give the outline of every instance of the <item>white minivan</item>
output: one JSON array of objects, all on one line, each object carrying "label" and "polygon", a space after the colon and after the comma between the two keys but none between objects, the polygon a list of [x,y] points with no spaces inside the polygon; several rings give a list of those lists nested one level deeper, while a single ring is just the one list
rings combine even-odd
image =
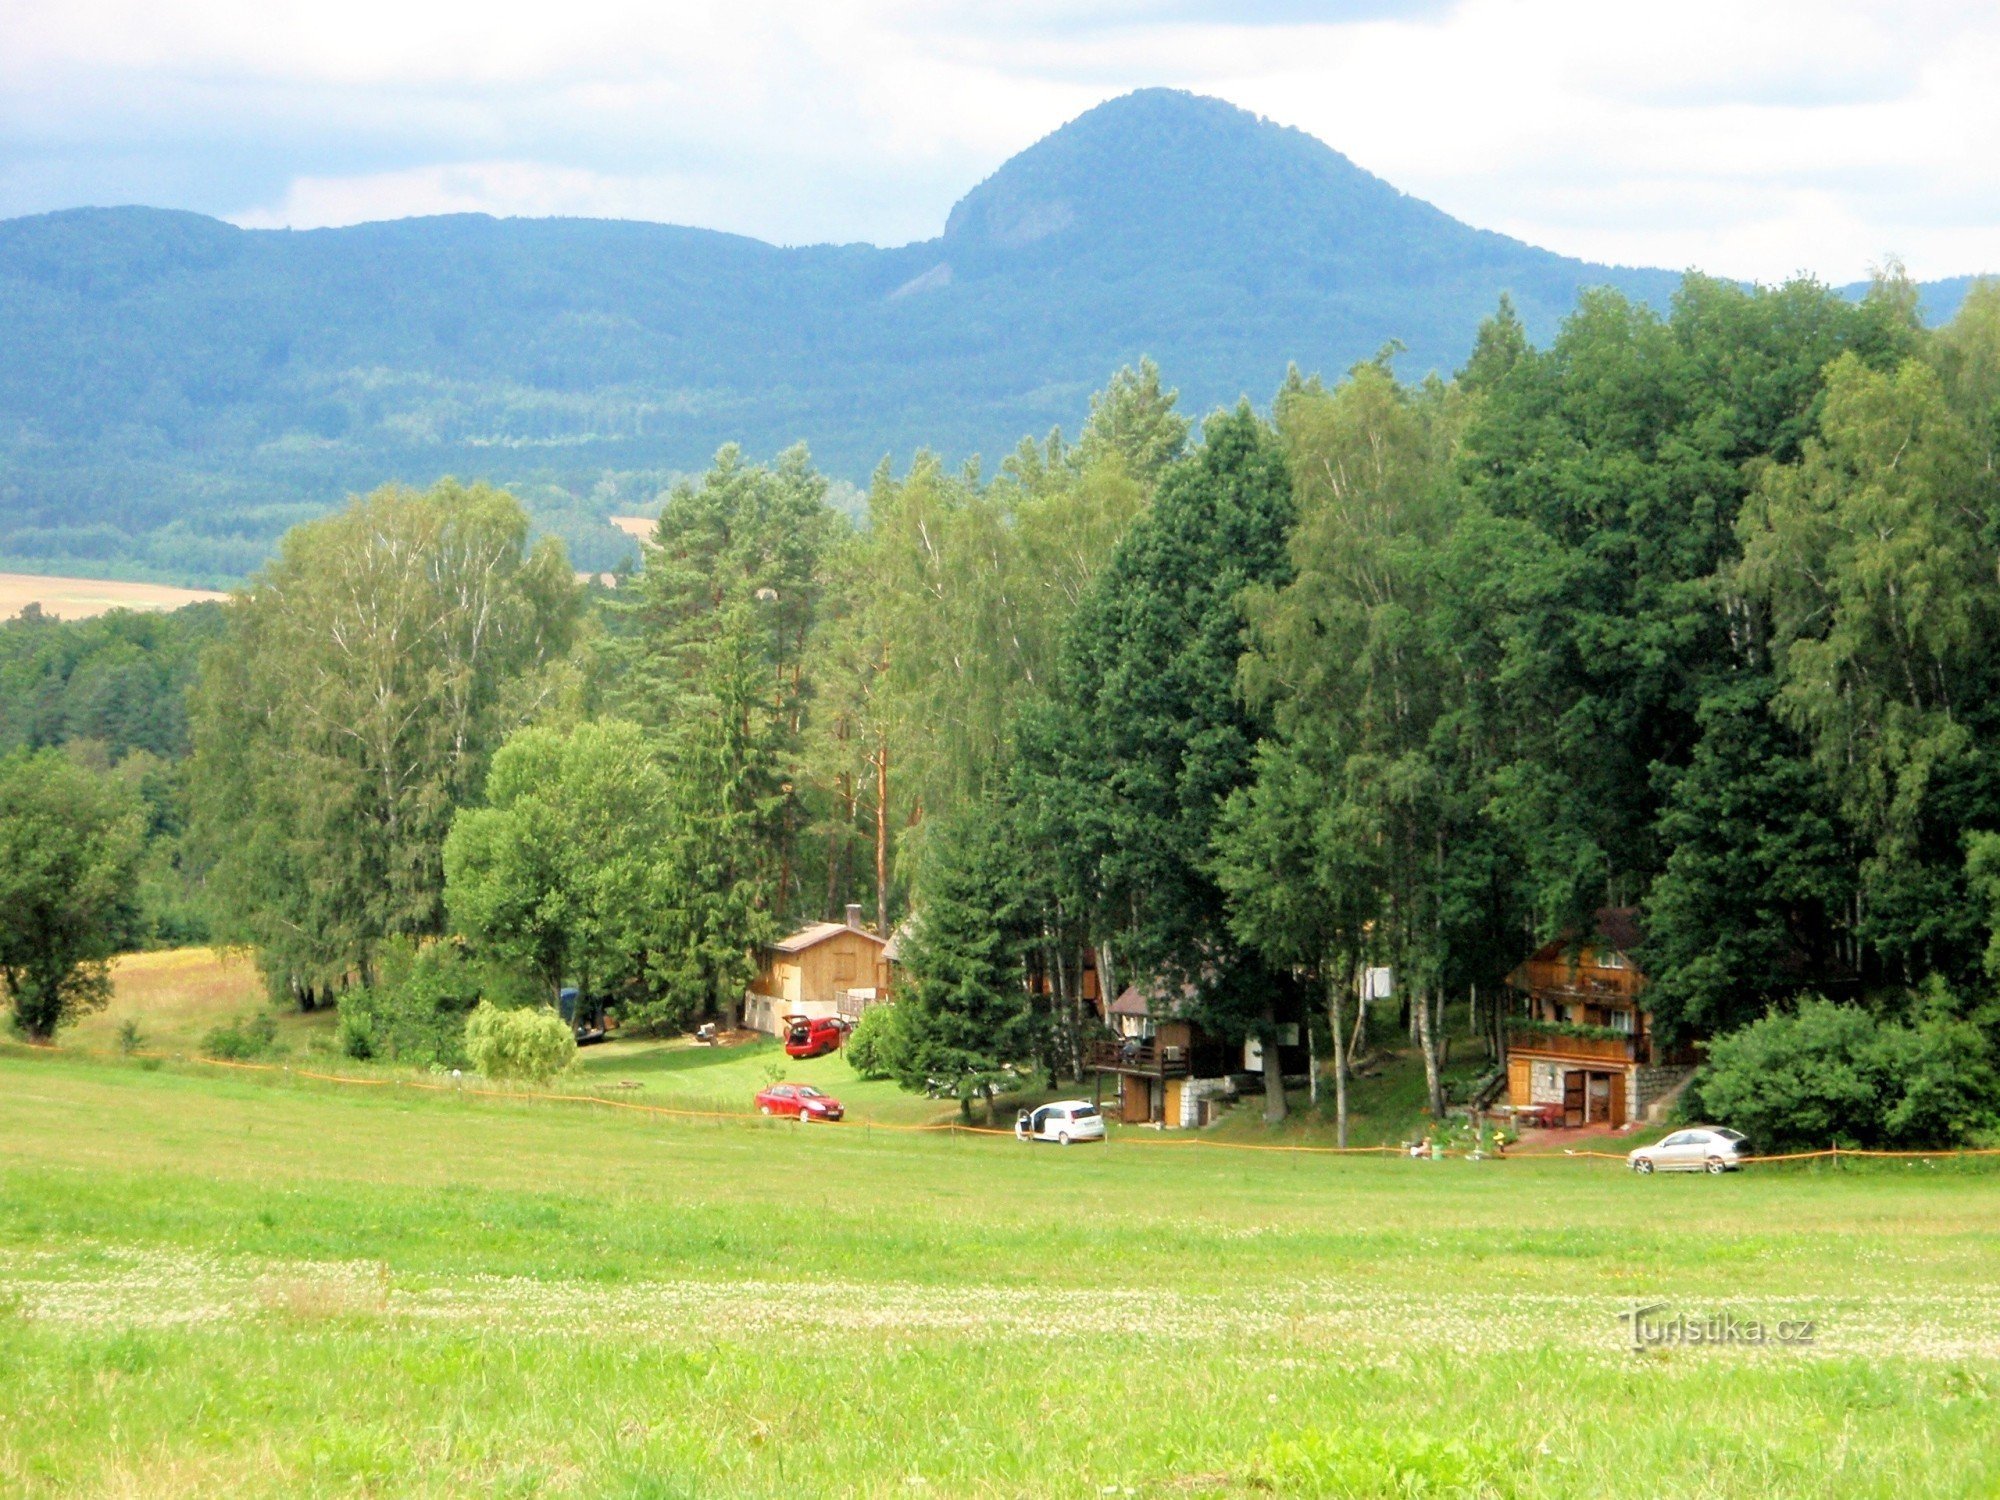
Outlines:
[{"label": "white minivan", "polygon": [[1015,1133],[1018,1140],[1050,1142],[1066,1146],[1074,1141],[1103,1140],[1105,1136],[1104,1120],[1097,1107],[1081,1099],[1051,1102],[1032,1111],[1022,1110],[1017,1118]]}]

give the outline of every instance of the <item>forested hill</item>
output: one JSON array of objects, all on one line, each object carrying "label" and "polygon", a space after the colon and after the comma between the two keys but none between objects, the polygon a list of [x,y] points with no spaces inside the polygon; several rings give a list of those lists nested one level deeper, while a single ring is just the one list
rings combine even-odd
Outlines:
[{"label": "forested hill", "polygon": [[994,460],[1022,436],[1080,424],[1090,392],[1117,366],[1151,354],[1194,412],[1245,394],[1266,398],[1290,362],[1333,373],[1398,338],[1407,375],[1456,366],[1502,291],[1511,293],[1532,335],[1547,335],[1582,287],[1603,282],[1664,305],[1674,274],[1590,265],[1465,225],[1375,178],[1317,140],[1210,99],[1151,89],[1101,105],[1014,158],[957,204],[940,239],[889,249],[858,245],[785,249],[713,231],[629,222],[438,217],[311,232],[246,231],[196,215],[139,208],[77,210],[0,223],[0,558],[31,569],[148,573],[202,582],[248,572],[287,525],[391,477],[423,483],[444,472],[512,484],[588,565],[608,565],[628,544],[600,524],[605,513],[651,499],[664,472],[695,467],[730,439],[761,455],[804,439],[828,472],[859,481],[885,453],[904,458],[918,445]]}]

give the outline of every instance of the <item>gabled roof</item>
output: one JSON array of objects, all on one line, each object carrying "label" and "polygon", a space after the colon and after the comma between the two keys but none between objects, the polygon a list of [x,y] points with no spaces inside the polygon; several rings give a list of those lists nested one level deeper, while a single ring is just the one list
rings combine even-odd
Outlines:
[{"label": "gabled roof", "polygon": [[886,941],[878,935],[865,929],[836,922],[817,922],[803,927],[773,945],[772,951],[781,954],[796,954],[807,950],[835,937],[847,934],[857,935],[881,946]]},{"label": "gabled roof", "polygon": [[1584,940],[1572,929],[1542,945],[1529,956],[1532,961],[1547,961],[1562,957],[1572,948],[1587,947],[1595,950],[1630,954],[1643,942],[1643,935],[1638,925],[1636,908],[1626,907],[1605,907],[1594,914],[1592,935]]},{"label": "gabled roof", "polygon": [[1150,983],[1143,985],[1136,983],[1127,987],[1110,1003],[1108,1014],[1118,1016],[1172,1018],[1178,1016],[1184,1007],[1198,996],[1194,984],[1183,984],[1177,997],[1163,998],[1159,985]]}]

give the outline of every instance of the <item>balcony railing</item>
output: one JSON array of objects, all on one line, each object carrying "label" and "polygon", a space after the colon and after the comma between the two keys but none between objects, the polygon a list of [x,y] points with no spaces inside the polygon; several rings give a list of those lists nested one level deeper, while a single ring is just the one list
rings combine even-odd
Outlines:
[{"label": "balcony railing", "polygon": [[1163,1047],[1151,1041],[1099,1041],[1091,1043],[1086,1064],[1093,1069],[1164,1078],[1183,1078],[1189,1076],[1190,1067],[1186,1049],[1175,1046]]},{"label": "balcony railing", "polygon": [[1638,1036],[1602,1037],[1580,1037],[1532,1027],[1510,1026],[1508,1036],[1509,1049],[1567,1058],[1627,1062],[1637,1059]]}]

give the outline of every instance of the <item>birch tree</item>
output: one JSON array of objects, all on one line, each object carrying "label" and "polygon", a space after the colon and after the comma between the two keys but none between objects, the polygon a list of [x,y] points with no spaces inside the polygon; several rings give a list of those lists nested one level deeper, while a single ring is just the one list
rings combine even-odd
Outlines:
[{"label": "birch tree", "polygon": [[425,493],[390,485],[286,536],[279,557],[230,603],[227,634],[207,656],[194,701],[191,781],[195,840],[214,862],[212,882],[226,934],[256,947],[268,977],[310,1006],[347,976],[369,977],[376,945],[387,935],[426,935],[443,929],[443,842],[455,809],[478,797],[490,753],[510,730],[546,707],[573,681],[566,662],[577,635],[581,598],[558,542],[528,543],[527,515],[505,492],[444,481]]}]

